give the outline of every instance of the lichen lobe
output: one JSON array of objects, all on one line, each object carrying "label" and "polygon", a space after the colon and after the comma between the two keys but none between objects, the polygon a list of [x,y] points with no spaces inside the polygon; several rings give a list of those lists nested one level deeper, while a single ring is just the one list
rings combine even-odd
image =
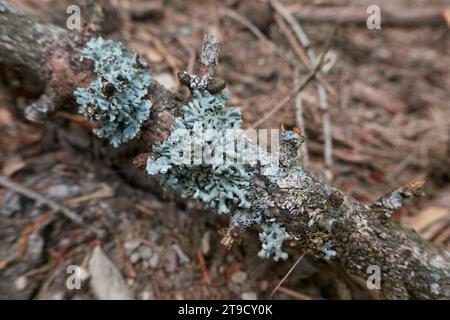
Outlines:
[{"label": "lichen lobe", "polygon": [[142,123],[150,116],[151,102],[146,98],[151,81],[150,72],[144,67],[144,63],[137,57],[136,53],[128,51],[121,43],[103,39],[101,37],[91,39],[81,53],[81,59],[88,59],[94,61],[94,67],[97,78],[86,88],[77,88],[74,93],[79,107],[79,113],[84,115],[89,120],[97,123],[98,127],[93,132],[99,137],[108,139],[112,145],[116,147],[135,138],[139,134]]}]

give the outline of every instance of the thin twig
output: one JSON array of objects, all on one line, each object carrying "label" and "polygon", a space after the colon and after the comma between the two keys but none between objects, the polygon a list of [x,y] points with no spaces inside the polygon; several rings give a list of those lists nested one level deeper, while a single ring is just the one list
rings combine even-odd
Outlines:
[{"label": "thin twig", "polygon": [[271,298],[274,294],[281,286],[289,276],[298,264],[302,259],[304,257],[305,253],[303,253],[292,266],[286,274],[279,282],[273,290],[271,294]]},{"label": "thin twig", "polygon": [[[295,98],[295,105],[294,103],[295,108],[296,122],[300,129],[305,139],[307,139],[303,114],[303,110],[302,93],[298,92]],[[298,157],[302,165],[306,168],[309,166],[309,159],[307,147],[307,143],[302,143],[298,151]],[[300,81],[300,70],[297,66],[294,71],[294,86],[299,85]]]},{"label": "thin twig", "polygon": [[60,213],[70,220],[86,229],[95,234],[100,238],[104,237],[104,232],[92,226],[86,224],[81,217],[77,213],[66,207],[28,188],[20,185],[3,176],[0,176],[0,186],[11,190],[33,200],[40,204],[44,204],[53,210],[54,213]]},{"label": "thin twig", "polygon": [[[249,29],[251,33],[255,35],[255,37],[261,41],[266,45],[267,45],[269,49],[274,51],[277,56],[287,63],[292,66],[296,66],[298,62],[294,59],[283,50],[279,47],[262,33],[258,28],[258,27],[245,17],[241,15],[235,11],[227,8],[222,8],[220,12],[222,17],[227,17]],[[312,67],[308,64],[309,68]],[[329,88],[332,89],[330,85]]]},{"label": "thin twig", "polygon": [[[322,115],[324,142],[324,157],[325,163],[328,168],[333,164],[332,153],[331,121],[330,117],[327,93],[324,86],[319,81],[317,84],[317,88]],[[311,46],[310,41],[300,24],[285,6],[278,0],[270,0],[271,5],[286,21],[290,26],[303,48],[307,53],[311,65],[317,58],[314,50]],[[303,53],[300,57],[304,59]]]},{"label": "thin twig", "polygon": [[200,55],[200,61],[202,65],[205,69],[205,74],[207,74],[209,78],[213,79],[215,77],[218,60],[219,53],[221,48],[221,44],[219,39],[214,36],[210,35],[206,35],[204,38],[203,44]]},{"label": "thin twig", "polygon": [[331,45],[331,41],[329,41],[325,49],[319,57],[318,61],[314,67],[307,76],[305,76],[299,85],[295,87],[293,91],[283,99],[271,110],[267,113],[260,119],[249,128],[256,128],[274,115],[278,111],[283,107],[301,91],[308,85],[310,81],[314,79],[322,64],[326,53]]},{"label": "thin twig", "polygon": [[[144,31],[145,30],[138,29],[136,33],[137,38],[147,43],[149,42],[153,44],[153,45],[163,57],[163,58],[172,70],[174,78],[176,79],[177,75],[180,71],[178,67],[178,61],[169,51],[165,46],[159,39],[148,32]],[[175,85],[174,91],[177,92],[179,88],[179,84],[177,81]]]},{"label": "thin twig", "polygon": [[269,44],[270,46],[274,47],[274,44],[249,20],[245,17],[239,14],[233,10],[226,8],[222,8],[220,11],[221,15],[229,18],[241,24],[251,31],[258,39]]},{"label": "thin twig", "polygon": [[279,290],[280,291],[286,294],[299,300],[312,300],[314,299],[310,296],[293,290],[285,287],[280,287]]},{"label": "thin twig", "polygon": [[176,39],[183,48],[188,52],[189,56],[188,64],[186,69],[189,74],[193,74],[194,72],[194,68],[196,60],[196,51],[190,46],[180,37],[176,37]]},{"label": "thin twig", "polygon": [[[276,22],[285,36],[295,53],[300,59],[305,66],[310,70],[311,70],[313,63],[309,60],[308,55],[304,48],[296,41],[296,37],[293,33],[289,28],[288,24],[284,21],[282,16],[278,13],[274,13],[274,18]],[[336,91],[320,73],[316,74],[316,78],[326,89],[333,99],[336,99],[338,96]]]}]

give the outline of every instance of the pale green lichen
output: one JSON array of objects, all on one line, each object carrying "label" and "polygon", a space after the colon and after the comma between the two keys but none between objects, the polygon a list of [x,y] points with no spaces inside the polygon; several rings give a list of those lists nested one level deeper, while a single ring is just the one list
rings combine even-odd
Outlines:
[{"label": "pale green lichen", "polygon": [[146,97],[151,81],[151,77],[148,71],[134,52],[129,52],[121,43],[103,39],[100,37],[91,39],[81,53],[81,59],[88,59],[94,61],[94,66],[97,77],[87,88],[77,88],[74,93],[79,107],[79,112],[91,121],[98,123],[98,128],[93,131],[99,137],[109,139],[111,144],[115,147],[136,137],[139,132],[143,122],[150,116],[151,103]]},{"label": "pale green lichen", "polygon": [[[176,118],[171,134],[167,139],[153,146],[153,155],[148,157],[146,169],[148,174],[157,176],[165,188],[171,190],[179,190],[184,198],[190,196],[201,201],[221,214],[229,213],[233,207],[237,206],[241,208],[236,210],[230,219],[230,226],[245,229],[255,224],[262,225],[262,230],[259,236],[263,246],[258,254],[262,258],[268,258],[273,257],[275,261],[287,259],[288,254],[282,251],[282,246],[286,236],[285,229],[270,219],[267,204],[261,204],[254,190],[250,188],[250,182],[256,172],[258,167],[269,180],[282,178],[284,170],[280,170],[277,157],[271,155],[255,145],[248,145],[242,146],[242,138],[241,129],[242,119],[239,109],[224,107],[229,98],[226,93],[213,94],[205,90],[193,90],[193,100],[182,108],[183,116]],[[302,141],[299,135],[286,133],[283,137],[283,143],[295,149]],[[234,144],[230,149],[229,142]],[[229,162],[232,158],[236,162]],[[256,157],[258,161],[252,162]]]},{"label": "pale green lichen", "polygon": [[288,254],[282,251],[282,245],[286,237],[286,230],[278,224],[273,222],[269,224],[262,224],[262,230],[259,234],[259,237],[262,243],[262,249],[258,252],[258,256],[262,258],[268,258],[272,256],[275,261],[277,261],[280,259],[287,260]]},{"label": "pale green lichen", "polygon": [[329,261],[337,255],[336,251],[332,249],[332,245],[330,241],[326,241],[320,248],[320,250],[324,253],[324,257],[326,261]]},{"label": "pale green lichen", "polygon": [[[228,97],[225,93],[212,94],[207,91],[195,91],[193,100],[183,107],[184,117],[176,119],[174,128],[170,136],[164,142],[155,144],[152,151],[158,155],[157,160],[150,156],[147,162],[147,172],[151,175],[158,175],[163,185],[168,189],[181,190],[184,197],[191,196],[202,201],[211,208],[215,208],[219,214],[228,213],[232,205],[236,204],[243,208],[249,208],[250,204],[246,197],[248,192],[247,188],[252,174],[247,165],[225,161],[225,157],[236,157],[240,155],[227,148],[226,141],[226,129],[239,129],[242,121],[239,109],[225,108]],[[207,149],[214,150],[213,154],[206,153]]]}]

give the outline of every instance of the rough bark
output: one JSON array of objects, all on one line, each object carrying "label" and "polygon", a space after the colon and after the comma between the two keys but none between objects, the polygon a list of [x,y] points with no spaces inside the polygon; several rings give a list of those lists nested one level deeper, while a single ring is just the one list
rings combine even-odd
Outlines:
[{"label": "rough bark", "polygon": [[[320,181],[315,180],[298,165],[282,167],[280,179],[273,181],[262,175],[258,175],[250,182],[253,193],[252,204],[263,204],[268,207],[271,215],[286,228],[290,235],[302,243],[304,247],[310,254],[319,258],[324,258],[323,244],[327,242],[336,253],[329,261],[349,273],[368,278],[367,269],[371,264],[381,267],[381,289],[384,297],[405,299],[410,298],[450,298],[450,253],[428,242],[411,230],[407,230],[392,221],[375,206],[367,206]],[[40,21],[25,14],[11,7],[4,1],[0,1],[0,63],[15,67],[22,71],[36,74],[47,87],[45,94],[31,107],[40,116],[47,116],[64,105],[64,100],[73,100],[72,93],[74,88],[86,85],[88,80],[93,78],[92,66],[88,63],[79,61],[79,54],[83,41],[79,35]],[[180,113],[181,100],[154,81],[149,90],[148,98],[153,102],[152,114],[142,129],[141,137],[149,144],[163,140],[170,134],[175,116]]]}]

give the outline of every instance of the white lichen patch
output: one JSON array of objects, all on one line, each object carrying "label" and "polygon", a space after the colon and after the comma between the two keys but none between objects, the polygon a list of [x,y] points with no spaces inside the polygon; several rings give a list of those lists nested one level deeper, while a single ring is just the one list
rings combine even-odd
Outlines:
[{"label": "white lichen patch", "polygon": [[268,258],[272,256],[275,261],[277,261],[280,259],[287,260],[288,254],[282,251],[282,245],[286,237],[286,233],[285,229],[276,223],[269,224],[262,224],[262,230],[259,235],[259,237],[262,243],[262,249],[258,252],[258,256],[262,258]]},{"label": "white lichen patch", "polygon": [[83,114],[87,119],[98,124],[98,128],[94,129],[94,133],[101,138],[107,138],[114,147],[133,139],[137,136],[143,123],[150,115],[151,103],[146,97],[151,81],[151,77],[147,69],[143,67],[143,63],[138,59],[136,53],[128,51],[121,43],[103,39],[100,37],[91,39],[81,53],[81,60],[86,59],[94,61],[95,72],[98,77],[86,88],[77,88],[74,92],[79,108],[79,113]]},{"label": "white lichen patch", "polygon": [[327,241],[320,247],[320,251],[324,253],[324,259],[327,261],[329,261],[337,255],[336,251],[332,249],[332,245],[331,241]]},{"label": "white lichen patch", "polygon": [[[216,209],[218,214],[229,213],[231,205],[236,204],[242,208],[248,208],[252,205],[247,199],[248,192],[247,188],[252,175],[250,167],[237,161],[233,163],[226,161],[225,157],[238,157],[238,153],[232,154],[235,150],[227,148],[226,137],[227,129],[239,129],[242,121],[239,109],[224,108],[229,96],[223,93],[213,95],[207,91],[202,92],[194,91],[194,100],[183,107],[184,117],[176,119],[174,128],[168,139],[161,143],[155,144],[152,151],[160,156],[156,159],[149,157],[147,163],[147,172],[151,175],[157,175],[167,189],[181,190],[184,197],[191,196],[202,201],[210,207]],[[205,149],[214,149],[212,158],[205,158]],[[201,130],[201,136],[196,137],[197,128]],[[181,161],[177,161],[177,154],[182,154]]]}]

